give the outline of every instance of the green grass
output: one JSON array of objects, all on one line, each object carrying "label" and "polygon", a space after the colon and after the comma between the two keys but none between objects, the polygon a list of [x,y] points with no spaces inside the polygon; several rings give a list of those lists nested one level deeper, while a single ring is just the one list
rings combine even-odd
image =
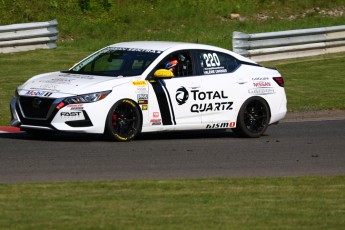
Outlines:
[{"label": "green grass", "polygon": [[0,184],[0,229],[132,229],[267,229],[342,229],[345,224],[345,176],[335,177],[246,178],[238,179],[211,179],[139,181],[47,183]]},{"label": "green grass", "polygon": [[345,92],[344,88],[345,84],[345,76],[344,71],[345,53],[337,53],[339,54],[326,55],[290,60],[285,60],[267,63],[263,65],[273,65],[278,69],[285,79],[285,86],[288,102],[288,111],[295,111],[320,110],[345,109]]}]

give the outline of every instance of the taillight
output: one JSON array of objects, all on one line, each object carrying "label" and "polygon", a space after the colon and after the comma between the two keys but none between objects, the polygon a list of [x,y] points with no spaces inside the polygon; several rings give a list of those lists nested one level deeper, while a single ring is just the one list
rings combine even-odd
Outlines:
[{"label": "taillight", "polygon": [[273,77],[274,80],[279,86],[284,87],[284,81],[283,77]]}]

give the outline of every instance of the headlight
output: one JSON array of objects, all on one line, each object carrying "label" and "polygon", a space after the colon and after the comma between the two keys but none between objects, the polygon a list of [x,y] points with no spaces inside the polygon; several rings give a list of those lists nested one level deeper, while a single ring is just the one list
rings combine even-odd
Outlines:
[{"label": "headlight", "polygon": [[64,101],[65,105],[68,104],[75,104],[86,103],[90,103],[98,101],[104,99],[107,95],[111,93],[111,91],[105,91],[103,92],[99,92],[87,94],[81,95],[76,96],[67,98]]}]

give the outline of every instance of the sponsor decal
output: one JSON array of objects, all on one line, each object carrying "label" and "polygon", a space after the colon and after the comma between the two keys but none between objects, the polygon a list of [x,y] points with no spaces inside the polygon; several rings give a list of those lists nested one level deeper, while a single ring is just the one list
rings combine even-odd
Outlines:
[{"label": "sponsor decal", "polygon": [[36,90],[41,90],[43,89],[56,92],[59,92],[59,90],[55,89],[59,86],[52,84],[44,84],[37,87],[33,87],[29,89]]},{"label": "sponsor decal", "polygon": [[249,89],[248,92],[249,94],[256,95],[261,95],[274,94],[274,88],[268,87],[266,88],[257,88]]},{"label": "sponsor decal", "polygon": [[263,82],[257,82],[253,83],[254,87],[267,87],[271,86],[270,82],[265,82],[261,81]]},{"label": "sponsor decal", "polygon": [[228,97],[224,95],[224,91],[219,92],[217,91],[208,91],[204,92],[197,90],[191,90],[192,95],[194,100],[205,100],[205,99],[209,100],[218,99],[224,99],[228,98]]},{"label": "sponsor decal", "polygon": [[148,83],[144,80],[135,80],[137,81],[132,81],[132,84],[135,86],[146,86],[147,84]]},{"label": "sponsor decal", "polygon": [[161,122],[161,119],[151,119],[150,122],[152,123],[157,122]]},{"label": "sponsor decal", "polygon": [[[232,110],[233,108],[232,109],[233,102],[229,101],[223,101],[225,100],[221,101],[205,103],[196,103],[191,105],[191,112],[196,113],[211,111],[217,111]],[[207,91],[191,90],[192,98],[192,100],[196,101],[213,100],[217,100],[228,99],[228,95],[225,95],[224,91]],[[188,96],[184,96],[189,93],[188,92],[184,87],[181,87],[177,90],[176,95],[176,100],[180,106],[181,105],[183,104],[188,100]]]},{"label": "sponsor decal", "polygon": [[159,117],[159,112],[153,112],[153,117],[155,118]]},{"label": "sponsor decal", "polygon": [[191,112],[197,113],[202,112],[213,111],[217,111],[232,110],[233,108],[232,109],[233,102],[214,102],[216,103],[211,103],[193,104],[191,107]]},{"label": "sponsor decal", "polygon": [[148,100],[138,100],[138,104],[148,104]]},{"label": "sponsor decal", "polygon": [[137,87],[135,93],[140,94],[147,94],[148,92],[147,88],[145,87]]},{"label": "sponsor decal", "polygon": [[35,96],[44,97],[48,97],[52,95],[52,92],[42,91],[40,91],[30,90],[26,92],[25,95],[28,96]]},{"label": "sponsor decal", "polygon": [[70,108],[70,110],[80,110],[84,109],[83,104],[72,104],[65,106]]},{"label": "sponsor decal", "polygon": [[138,100],[148,100],[148,94],[138,94],[137,96]]},{"label": "sponsor decal", "polygon": [[159,122],[153,122],[152,125],[161,125],[163,123]]},{"label": "sponsor decal", "polygon": [[90,80],[94,79],[94,77],[89,75],[76,75],[70,74],[72,75],[63,76],[67,78],[84,79]]},{"label": "sponsor decal", "polygon": [[255,81],[266,81],[270,79],[267,77],[253,77],[252,80]]},{"label": "sponsor decal", "polygon": [[65,78],[54,78],[45,80],[41,80],[38,82],[46,83],[61,84],[69,84],[73,81],[77,79],[73,79],[64,77]]},{"label": "sponsor decal", "polygon": [[141,105],[142,110],[147,110],[148,109],[148,105]]},{"label": "sponsor decal", "polygon": [[156,53],[158,54],[163,52],[159,50],[144,49],[136,48],[130,48],[116,47],[112,47],[111,50],[115,50],[128,51],[136,52],[151,53]]},{"label": "sponsor decal", "polygon": [[208,124],[206,125],[206,129],[210,129],[225,128],[232,128],[236,127],[236,122],[230,122],[226,123],[216,123]]},{"label": "sponsor decal", "polygon": [[176,94],[176,100],[178,104],[178,105],[182,105],[183,104],[188,100],[189,96],[189,94],[185,87],[179,87],[181,88],[177,89]]},{"label": "sponsor decal", "polygon": [[161,125],[162,124],[161,119],[151,119],[150,121],[151,125]]}]

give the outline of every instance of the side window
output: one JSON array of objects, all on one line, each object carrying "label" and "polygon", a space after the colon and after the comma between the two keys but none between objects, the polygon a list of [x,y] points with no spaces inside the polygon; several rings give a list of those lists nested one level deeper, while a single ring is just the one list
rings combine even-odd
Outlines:
[{"label": "side window", "polygon": [[193,74],[193,69],[191,56],[189,51],[182,51],[180,52],[176,52],[169,55],[165,58],[163,60],[157,67],[156,69],[167,69],[171,71],[174,75],[174,77],[188,76],[192,76]]},{"label": "side window", "polygon": [[213,74],[221,74],[228,73],[232,72],[237,68],[238,64],[235,58],[234,58],[230,55],[223,53],[203,50],[198,53],[198,60],[200,65],[199,67],[201,70],[202,74],[206,75]]}]

